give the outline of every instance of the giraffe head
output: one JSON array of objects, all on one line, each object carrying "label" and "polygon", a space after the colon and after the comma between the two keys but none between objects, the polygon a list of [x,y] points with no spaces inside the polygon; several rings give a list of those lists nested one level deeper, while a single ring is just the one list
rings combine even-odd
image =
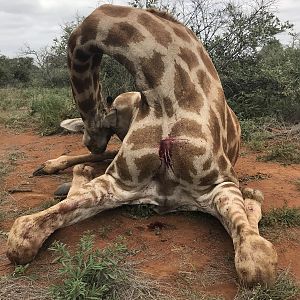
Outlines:
[{"label": "giraffe head", "polygon": [[99,127],[97,132],[93,135],[90,134],[88,130],[86,130],[85,125],[82,119],[83,118],[67,119],[61,122],[60,126],[65,129],[72,132],[83,132],[83,143],[91,152],[95,153],[99,153],[104,152],[109,141],[112,135],[115,134],[122,140],[123,140],[127,133],[129,129],[134,113],[135,109],[137,108],[140,101],[141,97],[140,93],[136,92],[128,92],[120,95],[112,102],[112,99],[109,99],[108,103],[109,107],[109,111],[105,114],[101,122],[101,126]]}]

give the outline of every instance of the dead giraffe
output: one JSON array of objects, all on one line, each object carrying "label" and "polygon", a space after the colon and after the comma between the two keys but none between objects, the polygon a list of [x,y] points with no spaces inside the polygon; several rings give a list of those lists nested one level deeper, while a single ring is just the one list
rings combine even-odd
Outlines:
[{"label": "dead giraffe", "polygon": [[272,244],[259,235],[258,224],[261,217],[261,194],[251,189],[247,191],[245,200],[238,187],[238,182],[233,166],[237,160],[240,141],[240,129],[238,121],[226,102],[218,75],[208,55],[193,33],[171,17],[163,13],[118,6],[103,5],[86,18],[83,22],[72,34],[69,43],[69,53],[68,64],[70,69],[73,92],[85,125],[85,143],[92,152],[104,151],[111,132],[102,126],[106,113],[105,105],[102,101],[99,85],[99,69],[102,53],[110,55],[124,65],[135,78],[137,87],[141,94],[141,99],[128,132],[117,155],[104,174],[84,185],[65,200],[41,212],[18,218],[13,225],[9,234],[7,245],[7,256],[13,262],[24,264],[32,260],[47,237],[57,229],[70,225],[92,216],[104,210],[125,204],[146,203],[156,204],[161,211],[197,210],[209,213],[218,218],[232,238],[235,251],[235,265],[240,280],[248,284],[259,283],[273,283],[275,276],[277,255]]}]

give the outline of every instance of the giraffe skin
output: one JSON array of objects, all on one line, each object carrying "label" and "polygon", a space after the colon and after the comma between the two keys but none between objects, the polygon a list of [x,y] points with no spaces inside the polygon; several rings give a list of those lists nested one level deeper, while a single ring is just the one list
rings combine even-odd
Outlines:
[{"label": "giraffe skin", "polygon": [[[9,234],[7,244],[7,256],[12,262],[24,264],[33,259],[47,237],[57,229],[70,225],[92,216],[104,210],[127,204],[148,203],[156,205],[163,212],[181,210],[197,210],[209,213],[219,219],[232,238],[235,252],[235,266],[240,280],[249,286],[256,283],[273,284],[276,275],[277,254],[272,244],[260,236],[257,227],[260,213],[260,205],[256,203],[254,215],[246,204],[238,185],[238,180],[233,168],[238,156],[240,141],[240,128],[236,117],[226,102],[219,77],[206,51],[193,33],[183,25],[166,14],[152,10],[148,11],[122,6],[103,5],[86,18],[72,34],[69,41],[68,60],[73,94],[85,126],[84,142],[91,152],[96,153],[103,152],[111,135],[110,131],[105,127],[104,119],[108,113],[105,101],[101,97],[101,87],[99,83],[99,68],[102,54],[110,55],[126,67],[135,78],[137,89],[141,94],[141,99],[132,119],[131,124],[118,153],[104,174],[83,185],[63,201],[43,211],[16,219]],[[167,167],[159,155],[160,142],[168,138],[174,139],[170,153],[172,169]],[[255,204],[255,192],[249,193]]]}]

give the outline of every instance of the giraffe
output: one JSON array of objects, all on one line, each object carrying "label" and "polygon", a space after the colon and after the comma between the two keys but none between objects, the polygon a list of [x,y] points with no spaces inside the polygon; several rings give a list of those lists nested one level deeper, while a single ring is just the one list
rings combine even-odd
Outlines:
[{"label": "giraffe", "polygon": [[[141,99],[140,93],[136,92],[127,92],[119,95],[115,99],[109,106],[110,113],[107,114],[103,120],[107,127],[122,141],[128,132],[132,119]],[[63,155],[55,159],[48,160],[36,169],[33,173],[34,176],[37,176],[56,173],[59,171],[78,164],[89,162],[98,162],[114,158],[118,151],[106,151],[105,153],[95,154],[92,153],[74,156]],[[61,127],[72,132],[84,132],[84,124],[81,118],[77,118],[73,119],[68,119],[61,122]],[[111,118],[112,113],[117,118]]]},{"label": "giraffe", "polygon": [[99,69],[102,53],[108,54],[124,65],[135,78],[137,89],[141,94],[141,99],[132,120],[131,125],[118,153],[104,174],[86,183],[61,202],[41,212],[17,218],[10,231],[7,243],[7,256],[12,262],[24,264],[30,261],[35,257],[46,238],[58,229],[75,223],[95,215],[104,210],[127,204],[147,203],[156,205],[158,210],[163,212],[183,210],[196,210],[208,213],[218,218],[232,239],[235,252],[235,266],[239,279],[244,283],[250,285],[257,283],[272,284],[275,278],[277,259],[277,255],[273,245],[259,234],[258,223],[261,217],[261,207],[262,193],[249,188],[243,195],[239,188],[238,180],[233,168],[238,156],[240,141],[240,127],[235,115],[226,103],[221,83],[215,68],[205,49],[193,33],[183,25],[167,14],[153,10],[144,10],[121,6],[103,5],[90,14],[71,35],[68,48],[68,64],[70,71],[73,94],[85,126],[84,141],[91,152],[98,153],[105,150],[107,142],[112,134],[110,129],[105,128],[103,120],[107,114],[106,104],[101,97],[101,88],[99,84]]}]

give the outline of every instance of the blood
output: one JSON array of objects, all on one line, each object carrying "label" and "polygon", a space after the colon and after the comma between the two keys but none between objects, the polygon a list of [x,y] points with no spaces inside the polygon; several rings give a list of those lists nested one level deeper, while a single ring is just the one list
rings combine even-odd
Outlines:
[{"label": "blood", "polygon": [[186,141],[185,139],[181,139],[172,137],[168,137],[164,139],[163,138],[160,142],[159,149],[159,157],[162,163],[164,162],[167,168],[170,168],[174,173],[172,162],[172,152],[173,144],[179,141]]}]

